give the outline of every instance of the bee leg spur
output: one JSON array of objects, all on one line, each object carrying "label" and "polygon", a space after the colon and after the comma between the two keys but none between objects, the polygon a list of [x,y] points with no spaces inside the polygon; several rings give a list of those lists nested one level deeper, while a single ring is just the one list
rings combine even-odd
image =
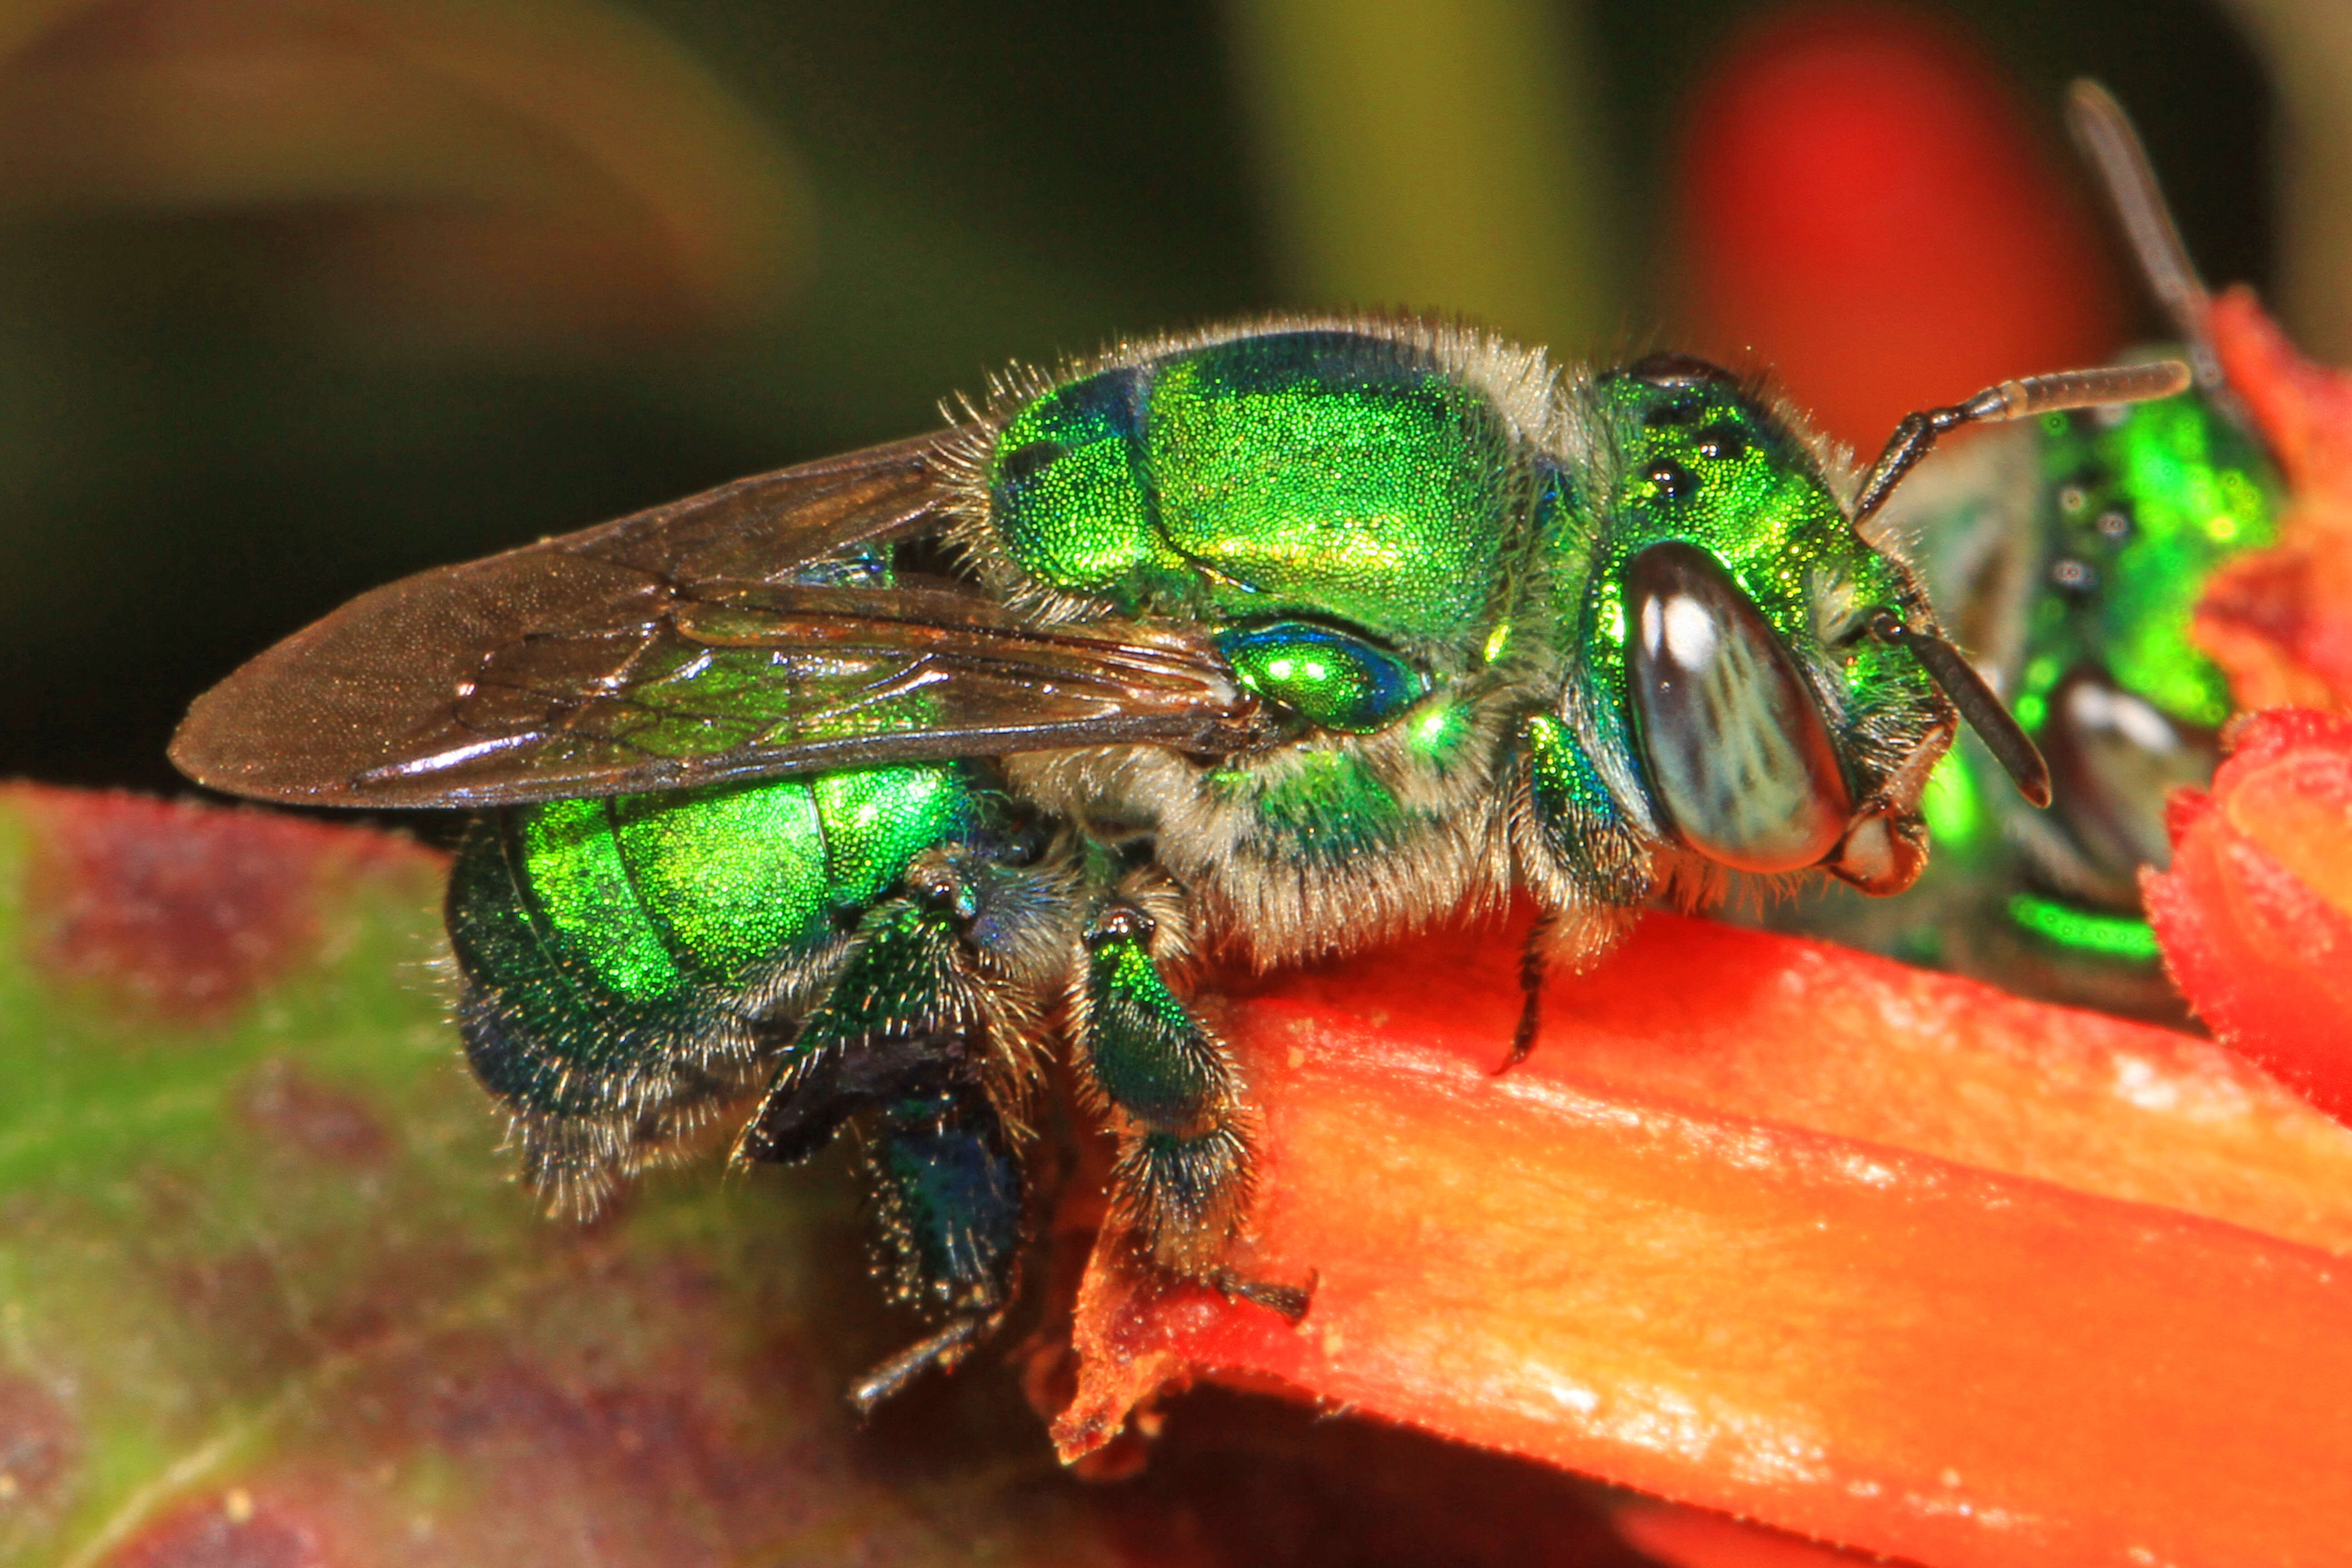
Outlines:
[{"label": "bee leg spur", "polygon": [[1099,913],[1084,935],[1088,953],[1081,1003],[1084,1021],[1077,1058],[1088,1089],[1117,1114],[1123,1143],[1113,1173],[1114,1211],[1158,1262],[1192,1279],[1214,1279],[1218,1259],[1249,1195],[1252,1154],[1241,1125],[1238,1079],[1225,1048],[1170,990],[1150,952],[1154,921],[1133,904],[1115,901]]}]

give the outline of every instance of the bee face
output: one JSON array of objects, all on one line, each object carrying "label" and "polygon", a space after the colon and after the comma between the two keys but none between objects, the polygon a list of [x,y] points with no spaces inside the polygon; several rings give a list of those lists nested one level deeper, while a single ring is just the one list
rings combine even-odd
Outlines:
[{"label": "bee face", "polygon": [[2130,919],[2138,911],[2138,868],[2168,858],[2163,805],[2173,789],[2203,785],[2221,758],[2219,731],[2232,708],[2221,670],[2190,640],[2193,611],[2214,573],[2234,555],[2274,542],[2277,477],[2257,446],[2208,395],[2194,394],[2127,407],[2050,416],[2021,438],[2034,450],[2032,489],[2005,498],[1996,515],[2011,517],[2020,571],[2011,597],[1991,609],[2005,629],[2017,714],[2050,756],[2059,795],[2049,817],[2004,826],[2024,852],[2037,895],[2062,896],[2099,916]]},{"label": "bee face", "polygon": [[2169,856],[2165,804],[2173,792],[2210,780],[2232,701],[2226,679],[2191,636],[2199,600],[2233,554],[2273,543],[2284,491],[2206,335],[2208,290],[2185,251],[2153,168],[2120,106],[2096,84],[2078,80],[2069,93],[2068,120],[2137,260],[2151,300],[2170,315],[2196,382],[2127,401],[2084,399],[1984,434],[1919,474],[1885,511],[1884,528],[1911,541],[1937,602],[2048,763],[2050,810],[2029,810],[2003,781],[2004,761],[1970,742],[1937,768],[1927,798],[1937,854],[1916,892],[1894,905],[1810,898],[1773,915],[1771,922],[1948,968],[2025,994],[2180,1025],[2189,1019],[2141,910],[2142,872]]},{"label": "bee face", "polygon": [[1937,855],[1916,895],[1889,907],[1814,899],[1775,917],[1773,922],[1950,968],[2030,995],[2174,1023],[2186,1017],[2140,910],[2140,871],[2168,858],[2165,805],[2174,792],[2210,781],[2231,708],[2226,681],[2190,637],[2195,607],[2214,574],[2238,552],[2273,542],[2281,487],[2265,456],[2209,391],[2141,403],[2054,413],[1985,435],[1890,510],[1889,526],[1914,539],[1938,605],[1969,626],[1969,642],[2049,762],[2054,798],[2047,813],[2025,808],[1981,747],[1964,745],[1937,770],[1927,797]]},{"label": "bee face", "polygon": [[2018,625],[2017,710],[2050,756],[2060,795],[2051,819],[2023,826],[2019,835],[2042,878],[2106,913],[2137,913],[2138,867],[2168,858],[2163,805],[2173,788],[2203,786],[2220,760],[2219,729],[2232,709],[2221,669],[2189,638],[2194,607],[2213,573],[2233,554],[2273,542],[2275,478],[2256,445],[2209,397],[2194,394],[2148,404],[2048,416],[2039,428],[2040,492],[2026,502],[2040,549]]},{"label": "bee face", "polygon": [[2060,679],[2080,666],[2102,664],[2119,684],[2180,721],[2214,728],[2231,711],[2228,685],[2220,669],[2189,638],[2194,605],[2212,574],[2227,559],[2273,542],[2276,477],[2257,445],[2206,396],[2194,394],[2126,407],[2048,416],[2039,432],[2041,490],[2032,504],[2045,547],[2036,606],[2029,615],[2018,700],[2028,729],[2038,729],[2048,712],[2046,699]]}]

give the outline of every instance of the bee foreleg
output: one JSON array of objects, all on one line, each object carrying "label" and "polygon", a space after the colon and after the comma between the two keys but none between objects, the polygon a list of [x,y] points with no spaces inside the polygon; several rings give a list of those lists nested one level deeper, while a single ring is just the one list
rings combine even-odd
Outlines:
[{"label": "bee foreleg", "polygon": [[1555,963],[1575,972],[1588,965],[1622,938],[1654,889],[1653,843],[1643,827],[1628,818],[1571,727],[1556,714],[1529,715],[1520,725],[1520,761],[1512,800],[1511,832],[1518,879],[1533,893],[1540,913],[1521,954],[1522,1007],[1514,1036],[1498,1072],[1512,1068],[1532,1050],[1539,1029],[1544,977]]},{"label": "bee foreleg", "polygon": [[1158,1261],[1190,1277],[1216,1279],[1226,1241],[1246,1205],[1253,1176],[1253,1154],[1244,1127],[1237,1075],[1226,1048],[1171,990],[1150,952],[1154,921],[1135,904],[1115,900],[1101,910],[1085,933],[1087,960],[1080,1000],[1079,1068],[1088,1089],[1115,1113],[1122,1143],[1112,1177],[1114,1211]]}]

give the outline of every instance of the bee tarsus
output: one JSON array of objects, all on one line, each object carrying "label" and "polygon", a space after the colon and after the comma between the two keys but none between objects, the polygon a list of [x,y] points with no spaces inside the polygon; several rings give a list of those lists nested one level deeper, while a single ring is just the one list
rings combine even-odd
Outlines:
[{"label": "bee tarsus", "polygon": [[1311,1306],[1315,1292],[1319,1285],[1319,1277],[1311,1276],[1307,1285],[1300,1287],[1250,1279],[1231,1270],[1218,1269],[1207,1281],[1213,1288],[1229,1299],[1246,1301],[1267,1310],[1293,1324],[1303,1321]]},{"label": "bee tarsus", "polygon": [[1549,967],[1548,943],[1556,921],[1549,914],[1537,916],[1522,946],[1519,971],[1521,1006],[1507,1056],[1494,1070],[1494,1076],[1503,1076],[1527,1059],[1534,1048],[1540,1030],[1542,992]]},{"label": "bee tarsus", "polygon": [[846,1395],[847,1403],[861,1420],[870,1417],[873,1412],[930,1370],[951,1371],[977,1346],[993,1335],[999,1325],[997,1318],[968,1317],[955,1321],[877,1365],[853,1383]]}]

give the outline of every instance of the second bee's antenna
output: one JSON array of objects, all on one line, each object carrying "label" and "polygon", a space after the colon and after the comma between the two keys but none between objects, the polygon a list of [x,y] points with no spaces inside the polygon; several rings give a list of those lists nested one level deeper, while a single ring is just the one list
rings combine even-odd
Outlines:
[{"label": "second bee's antenna", "polygon": [[2085,77],[2070,84],[2066,120],[2076,142],[2095,171],[2154,295],[2185,340],[2200,386],[2210,389],[2222,385],[2222,370],[2204,328],[2209,294],[2189,255],[2141,140],[2119,102],[2099,83]]}]

